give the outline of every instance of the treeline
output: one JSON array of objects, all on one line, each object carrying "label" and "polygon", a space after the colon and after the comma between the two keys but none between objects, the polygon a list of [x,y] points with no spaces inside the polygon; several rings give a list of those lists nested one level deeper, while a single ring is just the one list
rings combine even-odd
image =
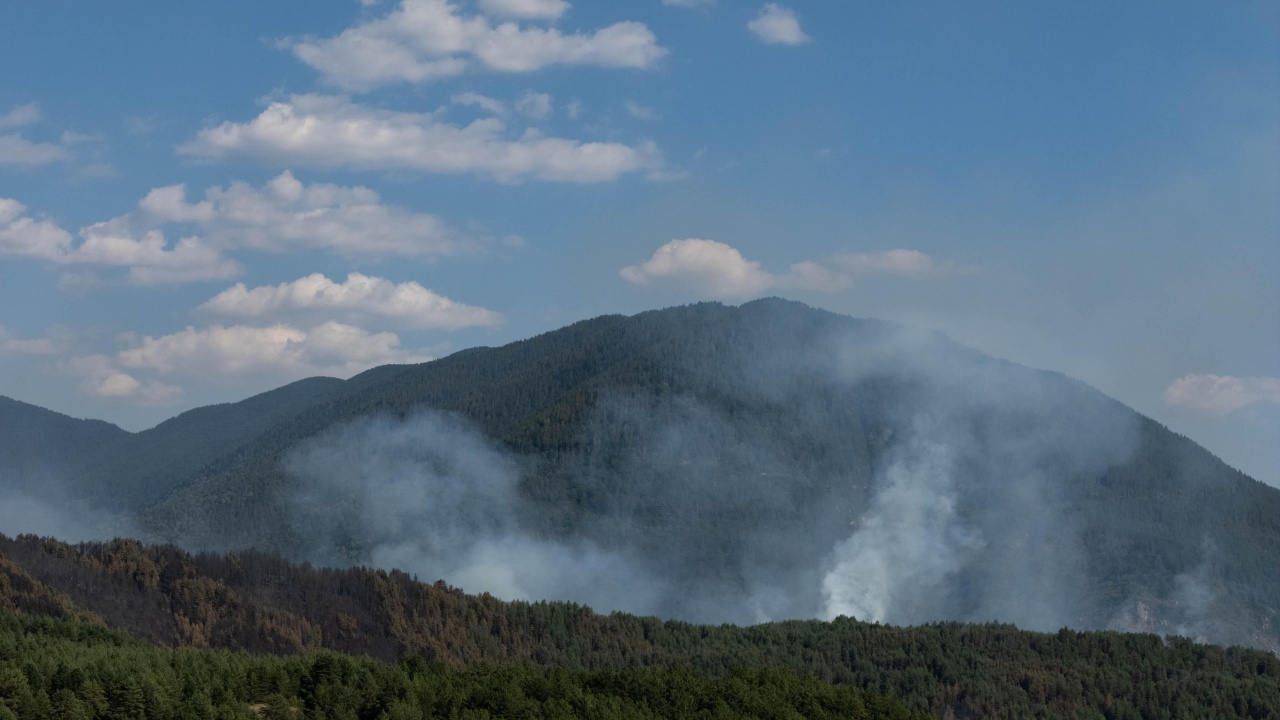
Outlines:
[{"label": "treeline", "polygon": [[528,664],[482,665],[460,668],[410,657],[392,664],[327,651],[285,658],[211,649],[167,649],[143,644],[96,625],[68,620],[26,617],[0,610],[0,720],[171,720],[222,719],[407,720],[421,718],[629,718],[845,718],[855,720],[915,720],[924,716],[883,695],[801,678],[787,671],[759,669],[713,679],[682,666],[573,672]]},{"label": "treeline", "polygon": [[146,546],[130,541],[74,546],[27,536],[12,540],[0,536],[0,606],[83,628],[96,620],[167,646],[225,648],[311,657],[319,650],[344,651],[392,662],[407,656],[460,670],[480,665],[533,665],[576,673],[623,673],[624,668],[685,666],[708,678],[733,678],[745,668],[773,668],[834,685],[890,695],[914,709],[939,717],[1086,718],[1280,717],[1280,659],[1266,652],[1197,644],[1185,639],[1109,632],[1031,633],[1006,625],[937,624],[908,628],[873,625],[848,619],[714,627],[619,614],[603,615],[574,604],[503,602],[486,595],[472,596],[440,583],[423,585],[404,573],[359,568],[338,570],[296,566],[260,553],[189,555],[171,547]]}]

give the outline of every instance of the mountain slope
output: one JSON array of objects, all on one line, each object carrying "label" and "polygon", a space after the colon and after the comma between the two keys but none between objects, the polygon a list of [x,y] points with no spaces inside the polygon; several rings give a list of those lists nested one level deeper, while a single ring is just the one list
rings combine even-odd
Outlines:
[{"label": "mountain slope", "polygon": [[76,465],[80,458],[93,455],[102,446],[112,447],[127,436],[127,432],[116,426],[102,421],[76,419],[0,395],[0,477],[8,477],[7,485],[34,485],[60,473],[65,468]]},{"label": "mountain slope", "polygon": [[279,424],[290,420],[342,387],[342,381],[332,378],[317,377],[298,381],[239,402],[202,407],[183,413],[141,433],[133,434],[98,454],[77,470],[86,488],[110,488],[110,499],[133,507],[149,505],[170,491],[172,482],[192,475],[211,462],[237,450]]},{"label": "mountain slope", "polygon": [[148,535],[196,548],[258,547],[321,563],[374,563],[512,597],[560,597],[607,607],[710,622],[844,615],[895,623],[1003,620],[1038,629],[1112,627],[1184,634],[1274,648],[1280,578],[1268,568],[1280,554],[1280,493],[1233,470],[1192,443],[1074,380],[995,360],[933,334],[827,313],[786,301],[765,300],[734,307],[706,304],[590,320],[500,348],[476,348],[424,365],[381,368],[294,395],[242,424],[239,406],[227,406],[208,426],[240,426],[223,445],[203,444],[187,455],[183,433],[169,432],[164,461],[140,443],[117,458],[158,470],[135,484],[169,489],[159,501],[134,506]]}]

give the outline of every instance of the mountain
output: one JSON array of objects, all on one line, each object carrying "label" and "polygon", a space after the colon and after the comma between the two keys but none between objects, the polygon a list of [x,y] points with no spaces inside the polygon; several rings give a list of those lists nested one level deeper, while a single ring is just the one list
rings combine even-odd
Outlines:
[{"label": "mountain", "polygon": [[[1275,620],[1280,603],[1280,493],[1237,472],[1191,442],[1071,378],[993,359],[938,335],[771,299],[731,307],[710,303],[590,320],[500,348],[474,348],[427,364],[377,368],[349,380],[311,379],[239,403],[192,411],[146,432],[66,444],[69,462],[49,464],[64,488],[128,519],[131,534],[195,549],[257,548],[325,565],[373,564],[511,598],[575,600],[603,608],[713,623],[844,616],[897,624],[1004,621],[1039,630],[1107,628],[1167,633],[1280,650]],[[49,451],[29,443],[28,457]]]},{"label": "mountain", "polygon": [[[906,717],[900,706],[874,694],[889,694],[914,710],[942,718],[1016,717],[1073,718],[1274,717],[1280,706],[1280,659],[1261,651],[1198,645],[1183,638],[1101,632],[1032,633],[1004,625],[935,624],[903,629],[840,618],[833,622],[795,621],[742,628],[701,626],[614,613],[606,616],[574,604],[509,602],[465,594],[442,583],[423,585],[404,573],[362,568],[314,569],[255,552],[195,555],[127,540],[73,546],[31,536],[0,538],[0,704],[38,705],[12,691],[14,670],[52,697],[69,684],[88,700],[95,695],[83,680],[103,674],[109,695],[117,692],[130,668],[146,668],[155,705],[180,702],[201,694],[271,705],[314,701],[306,686],[329,664],[328,675],[360,678],[328,701],[351,702],[352,693],[373,694],[347,717],[381,717],[377,702],[405,701],[406,678],[389,684],[381,678],[398,670],[419,674],[424,668],[418,657],[435,664],[430,674],[455,678],[420,700],[451,698],[466,676],[497,679],[520,704],[547,699],[549,687],[513,680],[511,675],[567,679],[563,673],[537,672],[534,667],[588,674],[586,688],[618,695],[661,717],[708,716],[657,706],[674,692],[694,694],[701,707],[723,717],[826,717],[815,704],[858,694],[883,717]],[[636,671],[646,667],[677,675],[675,686],[639,693],[656,673]],[[161,647],[241,649],[254,655],[188,651],[180,656],[163,653]],[[509,704],[505,711],[489,708],[497,716],[539,717],[532,709],[517,713]],[[745,688],[755,688],[753,701],[728,712]],[[792,672],[806,678],[799,693],[780,692],[796,682]],[[118,635],[121,630],[155,645],[151,650]],[[336,658],[320,650],[348,652],[366,658]],[[492,697],[492,691],[472,691],[471,702]],[[124,648],[106,658],[94,646]],[[378,667],[368,657],[397,664]],[[838,717],[860,717],[846,708]]]},{"label": "mountain", "polygon": [[0,396],[0,470],[9,485],[36,485],[52,476],[78,467],[80,458],[94,454],[95,449],[108,448],[111,453],[117,445],[129,437],[129,433],[114,425],[102,421],[74,419],[39,407]]}]

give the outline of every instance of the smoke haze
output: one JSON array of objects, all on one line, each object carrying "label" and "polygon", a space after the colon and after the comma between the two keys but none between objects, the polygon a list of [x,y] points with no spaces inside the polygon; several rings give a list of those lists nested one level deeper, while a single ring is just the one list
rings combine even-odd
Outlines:
[{"label": "smoke haze", "polygon": [[[1249,605],[1240,598],[1264,584],[1249,579],[1250,548],[1268,545],[1198,515],[1206,504],[1237,516],[1249,511],[1247,484],[1222,484],[1213,459],[1091,388],[1060,375],[997,361],[936,335],[871,321],[851,321],[776,302],[735,309],[694,307],[689,328],[662,320],[637,330],[617,372],[579,368],[577,356],[551,368],[579,380],[532,400],[505,387],[456,408],[482,407],[475,417],[422,409],[394,416],[329,415],[348,419],[277,454],[238,457],[173,492],[142,519],[144,530],[84,499],[102,488],[82,483],[82,495],[62,491],[58,473],[6,475],[0,466],[0,532],[50,535],[72,541],[128,536],[178,543],[191,550],[274,548],[295,559],[333,567],[366,563],[509,599],[574,601],[594,607],[711,624],[845,616],[903,626],[941,620],[1010,622],[1029,629],[1100,628],[1180,634],[1273,647],[1266,601]],[[482,432],[479,425],[512,399],[529,404]],[[128,481],[129,456],[115,458]]]},{"label": "smoke haze", "polygon": [[878,328],[870,334],[825,336],[801,356],[786,342],[744,341],[738,351],[746,371],[731,375],[705,367],[686,368],[714,386],[706,397],[611,390],[598,394],[577,455],[555,468],[574,495],[570,506],[539,499],[535,479],[548,471],[501,448],[456,416],[424,412],[402,420],[377,417],[334,430],[297,448],[285,464],[298,486],[293,502],[304,536],[316,539],[309,558],[322,563],[370,562],[505,598],[575,600],[602,610],[621,610],[701,622],[746,624],[771,620],[849,615],[864,620],[906,625],[934,620],[1007,621],[1038,630],[1087,625],[1098,609],[1079,585],[1088,561],[1065,491],[1069,484],[1090,481],[1129,455],[1137,440],[1132,412],[1072,380],[983,358],[934,335]]},{"label": "smoke haze", "polygon": [[518,491],[519,473],[516,460],[483,439],[464,419],[425,411],[403,421],[376,417],[325,433],[296,449],[284,465],[299,481],[293,501],[297,526],[312,544],[307,553],[311,560],[322,564],[365,563],[404,570],[430,580],[441,579],[474,592],[488,592],[505,599],[590,600],[605,608],[644,612],[649,606],[645,587],[632,584],[626,557],[606,552],[588,541],[565,543],[537,537],[525,530]]}]

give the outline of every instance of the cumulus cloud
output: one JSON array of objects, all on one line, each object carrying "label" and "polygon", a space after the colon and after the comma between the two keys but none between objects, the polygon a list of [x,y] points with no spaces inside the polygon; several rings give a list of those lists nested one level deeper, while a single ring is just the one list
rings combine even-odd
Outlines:
[{"label": "cumulus cloud", "polygon": [[1193,374],[1178,378],[1164,391],[1163,398],[1168,406],[1214,415],[1224,415],[1254,404],[1280,405],[1280,378],[1262,377],[1239,377],[1208,374]]},{"label": "cumulus cloud", "polygon": [[624,174],[639,171],[659,172],[663,166],[661,155],[652,142],[634,146],[609,142],[585,142],[544,136],[530,129],[519,136],[508,136],[506,123],[495,117],[480,118],[463,127],[441,121],[431,114],[395,112],[362,106],[339,96],[303,95],[271,104],[257,117],[246,123],[227,122],[201,131],[193,141],[179,148],[182,154],[209,159],[244,158],[284,165],[365,170],[410,170],[445,174],[472,173],[490,176],[502,182],[516,182],[530,178],[550,181],[587,183],[613,180]]},{"label": "cumulus cloud", "polygon": [[657,280],[675,281],[695,286],[714,297],[746,297],[754,295],[776,284],[776,278],[761,268],[760,263],[746,260],[738,250],[726,244],[711,240],[695,238],[671,241],[659,248],[650,259],[642,264],[626,267],[620,271],[623,278],[635,284],[645,285]]},{"label": "cumulus cloud", "polygon": [[479,0],[478,5],[486,14],[516,18],[551,20],[559,18],[569,10],[570,4],[564,0]]},{"label": "cumulus cloud", "polygon": [[808,42],[811,38],[803,32],[795,12],[789,8],[773,3],[767,3],[761,9],[758,15],[748,23],[747,27],[762,42],[766,44],[799,45]]},{"label": "cumulus cloud", "polygon": [[109,356],[99,354],[74,358],[68,364],[71,371],[83,377],[80,388],[86,393],[100,397],[129,399],[146,406],[156,406],[172,404],[181,398],[183,394],[182,388],[154,380],[140,381],[132,375],[119,369]]},{"label": "cumulus cloud", "polygon": [[[375,258],[397,256],[429,259],[479,251],[484,242],[452,228],[436,216],[384,205],[376,192],[364,187],[348,187],[322,183],[304,184],[287,171],[258,188],[242,182],[207,189],[201,199],[189,200],[184,184],[153,189],[127,214],[79,229],[79,241],[52,221],[32,217],[17,200],[0,198],[0,255],[33,257],[63,265],[80,264],[127,268],[129,280],[136,284],[180,283],[231,278],[241,272],[240,264],[224,255],[231,250],[248,249],[278,253],[322,249],[348,257]],[[181,230],[185,233],[172,245],[165,238],[165,229]]]},{"label": "cumulus cloud", "polygon": [[356,326],[330,321],[308,329],[282,324],[261,327],[214,325],[200,330],[190,326],[179,332],[158,337],[144,336],[136,347],[120,351],[115,361],[124,368],[150,370],[163,374],[182,374],[194,376],[264,374],[285,378],[299,378],[318,374],[346,377],[382,364],[424,362],[433,358],[400,348],[400,338],[392,332],[370,333]]},{"label": "cumulus cloud", "polygon": [[450,330],[476,326],[495,326],[503,320],[500,314],[483,308],[462,304],[432,292],[416,282],[394,283],[388,279],[351,273],[343,283],[337,283],[321,274],[313,274],[292,282],[249,289],[242,282],[234,285],[200,306],[199,310],[224,315],[251,318],[275,317],[283,315],[320,313],[355,318],[375,317],[413,328]]},{"label": "cumulus cloud", "polygon": [[[511,21],[493,25],[484,16],[467,16],[448,0],[403,0],[398,8],[383,17],[351,27],[333,38],[306,38],[281,42],[300,60],[316,69],[331,83],[348,90],[365,91],[388,84],[401,82],[420,83],[461,74],[473,68],[502,72],[528,72],[555,65],[582,65],[615,68],[651,68],[667,51],[657,44],[655,35],[641,22],[620,22],[591,32],[567,34],[553,28],[523,27]],[[482,0],[482,9],[495,14],[524,18],[553,19],[569,7],[563,0]]]},{"label": "cumulus cloud", "polygon": [[736,248],[721,242],[697,238],[671,241],[662,246],[644,263],[623,268],[620,273],[625,280],[638,285],[662,282],[681,285],[707,296],[717,298],[744,298],[758,295],[767,290],[783,288],[830,292],[850,288],[858,276],[883,275],[921,277],[946,274],[961,270],[955,266],[939,263],[927,254],[915,250],[897,249],[874,253],[841,253],[822,263],[805,261],[793,264],[787,273],[775,274],[763,269],[759,262],[746,260]]},{"label": "cumulus cloud", "polygon": [[128,268],[130,280],[138,284],[168,283],[227,278],[239,272],[239,265],[226,259],[198,238],[184,237],[170,248],[160,231],[150,231],[137,238],[109,223],[100,223],[81,229],[81,242],[77,245],[71,235],[51,221],[35,219],[26,214],[26,208],[15,200],[0,198],[0,254],[37,258],[63,265],[86,264]]},{"label": "cumulus cloud", "polygon": [[247,248],[276,253],[320,248],[350,257],[402,256],[429,259],[474,251],[478,244],[433,215],[413,212],[383,204],[378,194],[372,189],[320,183],[304,184],[286,170],[258,189],[242,181],[207,189],[202,200],[189,203],[183,184],[154,189],[140,201],[136,212],[112,222],[147,227],[172,223],[194,224],[209,242],[220,249]]},{"label": "cumulus cloud", "polygon": [[241,266],[234,261],[226,258],[198,237],[183,237],[170,247],[162,232],[153,229],[136,238],[107,223],[100,223],[81,229],[83,243],[59,262],[84,263],[128,268],[129,281],[140,285],[171,284],[224,279],[240,274]]},{"label": "cumulus cloud", "polygon": [[0,254],[35,257],[51,260],[56,260],[69,252],[72,244],[72,236],[51,221],[39,220],[29,216],[25,206],[13,199],[0,198]]},{"label": "cumulus cloud", "polygon": [[347,378],[371,368],[388,364],[425,362],[433,359],[430,355],[402,347],[400,337],[392,332],[372,332],[357,326],[330,320],[316,324],[213,325],[201,328],[190,326],[172,334],[140,337],[128,333],[120,337],[127,347],[111,355],[97,354],[71,358],[62,367],[83,379],[79,388],[89,395],[127,400],[144,405],[167,405],[182,398],[183,389],[164,380],[209,383],[225,382],[275,385],[311,376],[323,375]]}]

